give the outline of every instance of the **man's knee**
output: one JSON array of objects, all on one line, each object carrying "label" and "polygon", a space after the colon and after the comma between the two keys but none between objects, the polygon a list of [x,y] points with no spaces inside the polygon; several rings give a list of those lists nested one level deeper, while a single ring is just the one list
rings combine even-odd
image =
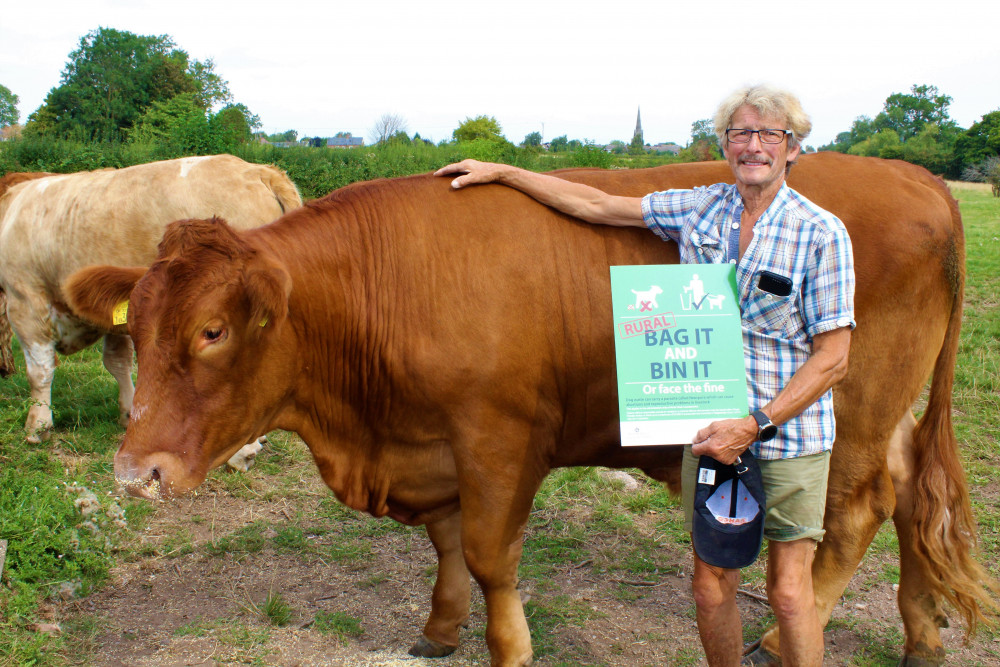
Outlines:
[{"label": "man's knee", "polygon": [[715,609],[735,600],[740,574],[738,570],[728,570],[708,565],[700,562],[696,567],[692,583],[693,595],[696,605],[703,610],[710,610]]},{"label": "man's knee", "polygon": [[812,564],[815,552],[815,542],[805,539],[792,542],[771,542],[769,550],[768,579],[767,583],[769,603],[778,618],[784,618],[801,613],[814,607],[815,603],[812,582]]},{"label": "man's knee", "polygon": [[794,616],[814,608],[815,602],[811,587],[804,586],[799,582],[783,582],[779,581],[774,584],[768,592],[768,601],[774,613],[779,619]]}]

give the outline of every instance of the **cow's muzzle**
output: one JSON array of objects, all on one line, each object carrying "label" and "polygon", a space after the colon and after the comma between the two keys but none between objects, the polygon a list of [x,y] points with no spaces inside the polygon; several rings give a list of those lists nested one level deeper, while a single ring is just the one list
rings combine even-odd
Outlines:
[{"label": "cow's muzzle", "polygon": [[160,500],[181,494],[189,488],[198,484],[186,484],[185,468],[178,457],[170,453],[160,452],[143,456],[135,456],[120,449],[115,458],[114,466],[116,482],[131,495],[152,500]]}]

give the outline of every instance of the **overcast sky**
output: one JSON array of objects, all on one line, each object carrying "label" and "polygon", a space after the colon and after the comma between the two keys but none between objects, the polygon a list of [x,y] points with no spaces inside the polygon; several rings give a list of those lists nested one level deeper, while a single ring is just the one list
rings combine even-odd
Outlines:
[{"label": "overcast sky", "polygon": [[22,124],[58,82],[69,56],[86,32],[105,26],[144,35],[168,35],[195,60],[214,60],[216,73],[228,82],[234,98],[259,116],[267,133],[296,129],[300,136],[331,136],[341,130],[368,138],[378,117],[389,112],[405,119],[408,131],[436,141],[447,139],[463,119],[483,114],[496,117],[508,139],[519,144],[527,133],[541,131],[545,142],[561,135],[603,143],[631,138],[639,108],[646,142],[688,142],[692,122],[711,116],[718,102],[736,86],[767,81],[798,93],[815,126],[805,143],[817,146],[830,142],[859,115],[875,116],[890,93],[908,91],[913,84],[931,84],[953,98],[950,116],[964,128],[1000,106],[1000,3],[995,0],[906,1],[873,0],[737,2],[607,0],[523,0],[444,2],[436,0],[372,0],[312,2],[301,0],[223,2],[210,0],[48,0],[40,4],[11,0],[0,11],[0,82],[19,96]]}]

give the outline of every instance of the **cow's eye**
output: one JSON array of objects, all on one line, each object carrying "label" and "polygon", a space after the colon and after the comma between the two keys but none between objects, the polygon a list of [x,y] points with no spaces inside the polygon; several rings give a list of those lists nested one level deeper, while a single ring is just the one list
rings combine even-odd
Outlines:
[{"label": "cow's eye", "polygon": [[214,327],[208,327],[203,330],[202,335],[203,339],[208,343],[216,343],[225,339],[227,335],[227,331],[226,327],[216,326]]}]

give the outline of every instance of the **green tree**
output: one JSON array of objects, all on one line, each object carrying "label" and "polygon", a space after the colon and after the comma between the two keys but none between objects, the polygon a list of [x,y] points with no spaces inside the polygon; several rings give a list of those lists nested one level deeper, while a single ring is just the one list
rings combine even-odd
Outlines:
[{"label": "green tree", "polygon": [[574,166],[581,167],[590,167],[607,168],[611,166],[612,160],[611,154],[605,150],[603,146],[598,145],[590,140],[585,140],[578,149],[575,150],[571,158],[571,162]]},{"label": "green tree", "polygon": [[645,147],[643,144],[642,136],[639,134],[635,134],[629,144],[628,149],[629,154],[636,155],[641,154],[645,152]]},{"label": "green tree", "polygon": [[1000,156],[1000,109],[986,114],[978,121],[956,138],[950,172],[954,176],[959,176],[967,169],[980,164],[989,158]]},{"label": "green tree", "polygon": [[854,145],[848,150],[849,154],[862,156],[877,157],[888,159],[903,159],[903,145],[895,130],[888,129],[876,133],[863,141]]},{"label": "green tree", "polygon": [[944,174],[953,158],[952,142],[942,139],[942,130],[938,124],[926,124],[919,133],[902,144],[902,158],[908,162],[922,166],[936,174]]},{"label": "green tree", "polygon": [[536,131],[530,133],[526,135],[521,145],[523,147],[540,147],[542,143],[542,136],[540,132]]},{"label": "green tree", "polygon": [[463,142],[479,139],[499,140],[506,141],[502,133],[502,128],[496,119],[491,116],[480,115],[474,118],[466,118],[453,132],[453,140]]},{"label": "green tree", "polygon": [[904,142],[918,134],[928,124],[937,124],[947,135],[948,131],[956,127],[954,122],[950,119],[948,111],[952,98],[941,93],[936,86],[922,85],[912,85],[910,94],[894,93],[886,99],[883,110],[874,120],[874,128],[879,131],[889,129],[896,131],[900,140]]},{"label": "green tree", "polygon": [[712,161],[722,158],[722,152],[718,145],[718,138],[715,132],[713,119],[702,119],[692,123],[690,143],[678,155],[684,162]]},{"label": "green tree", "polygon": [[266,138],[269,142],[293,142],[297,141],[298,134],[296,130],[292,129],[283,132],[267,135]]},{"label": "green tree", "polygon": [[203,62],[195,60],[189,63],[186,73],[195,84],[195,99],[199,106],[206,110],[210,109],[217,104],[231,101],[232,97],[228,87],[228,83],[214,72],[214,60],[208,59]]},{"label": "green tree", "polygon": [[225,82],[214,73],[212,63],[190,62],[187,53],[177,48],[170,36],[142,36],[109,28],[100,28],[82,37],[78,49],[69,54],[69,60],[61,75],[60,85],[49,92],[42,107],[29,117],[27,131],[81,139],[119,140],[155,102],[165,102],[178,95],[191,94],[195,104],[205,111],[213,104],[229,97]]},{"label": "green tree", "polygon": [[239,146],[249,142],[252,137],[253,131],[260,127],[260,121],[259,117],[251,113],[244,104],[229,104],[211,117],[208,124],[213,152],[230,152]]},{"label": "green tree", "polygon": [[19,103],[19,97],[11,91],[5,85],[0,84],[0,127],[15,125],[19,122],[19,113],[17,106]]},{"label": "green tree", "polygon": [[703,141],[714,144],[718,144],[718,138],[715,133],[714,124],[714,120],[710,118],[696,121],[692,123],[691,136],[691,144]]},{"label": "green tree", "polygon": [[562,135],[551,140],[549,145],[550,151],[555,152],[567,151],[569,141],[568,140],[567,135]]},{"label": "green tree", "polygon": [[134,143],[144,143],[162,145],[183,153],[197,154],[209,152],[212,144],[209,120],[206,113],[198,104],[193,93],[186,93],[162,102],[154,102],[151,106],[136,122],[128,133],[129,140]]},{"label": "green tree", "polygon": [[868,138],[876,131],[873,124],[873,120],[867,116],[858,116],[853,122],[850,130],[838,134],[833,142],[820,147],[820,150],[831,150],[844,153],[847,153],[852,146],[861,142]]},{"label": "green tree", "polygon": [[617,155],[621,155],[627,153],[627,146],[623,141],[619,140],[614,140],[609,143],[609,147],[612,153]]}]

